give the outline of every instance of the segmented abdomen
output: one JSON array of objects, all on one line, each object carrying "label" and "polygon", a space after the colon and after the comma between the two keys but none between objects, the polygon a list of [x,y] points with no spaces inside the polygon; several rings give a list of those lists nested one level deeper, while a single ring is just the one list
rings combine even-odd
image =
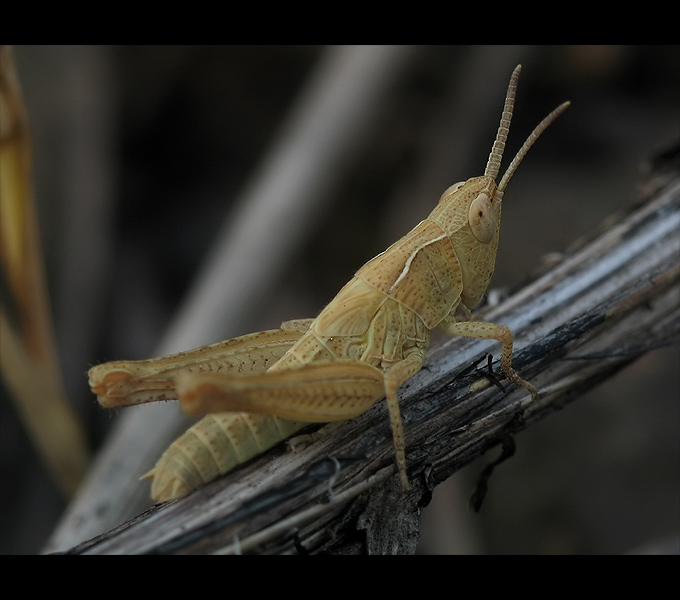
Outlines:
[{"label": "segmented abdomen", "polygon": [[164,502],[184,496],[196,488],[228,472],[237,466],[277,444],[308,424],[268,415],[229,412],[208,415],[189,429],[169,446],[154,467],[145,477],[153,477],[151,494],[155,501]]}]

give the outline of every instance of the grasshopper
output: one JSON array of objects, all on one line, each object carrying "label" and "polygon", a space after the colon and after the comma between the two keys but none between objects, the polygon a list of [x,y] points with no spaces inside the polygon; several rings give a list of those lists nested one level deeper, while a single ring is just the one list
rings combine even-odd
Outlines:
[{"label": "grasshopper", "polygon": [[398,472],[403,491],[410,489],[406,466],[404,434],[397,393],[400,386],[422,368],[433,328],[438,327],[449,335],[499,340],[502,344],[501,367],[508,379],[537,398],[538,391],[512,369],[513,334],[506,326],[470,320],[471,312],[483,298],[493,274],[499,238],[502,197],[513,174],[535,140],[569,105],[567,101],[550,113],[533,131],[496,185],[510,124],[521,65],[512,72],[500,125],[483,175],[453,185],[445,191],[431,214],[392,246],[365,264],[315,319],[284,322],[280,329],[255,333],[170,356],[150,360],[110,362],[89,370],[89,384],[103,406],[114,407],[177,398],[187,414],[207,415],[172,444],[146,477],[153,477],[152,496],[161,502],[182,496],[286,438],[310,422],[328,422],[356,418],[383,396],[387,400]]}]

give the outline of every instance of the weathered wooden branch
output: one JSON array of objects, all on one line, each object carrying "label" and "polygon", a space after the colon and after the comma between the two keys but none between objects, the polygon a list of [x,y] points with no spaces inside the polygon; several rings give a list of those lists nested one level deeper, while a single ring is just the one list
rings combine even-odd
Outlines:
[{"label": "weathered wooden branch", "polygon": [[514,367],[541,390],[539,400],[533,403],[525,391],[488,375],[485,356],[498,353],[498,345],[482,340],[452,339],[431,353],[423,369],[402,387],[400,397],[405,426],[411,493],[402,495],[396,473],[386,406],[381,401],[358,419],[311,434],[307,445],[293,452],[279,447],[183,499],[151,509],[130,522],[72,549],[71,553],[158,553],[162,554],[326,552],[341,553],[406,553],[415,551],[420,507],[427,503],[433,487],[496,444],[510,445],[517,432],[569,403],[652,348],[679,341],[680,326],[680,146],[665,157],[672,168],[657,174],[647,182],[643,201],[625,214],[610,219],[594,237],[565,252],[556,264],[500,304],[476,316],[485,320],[507,324],[515,334]]}]

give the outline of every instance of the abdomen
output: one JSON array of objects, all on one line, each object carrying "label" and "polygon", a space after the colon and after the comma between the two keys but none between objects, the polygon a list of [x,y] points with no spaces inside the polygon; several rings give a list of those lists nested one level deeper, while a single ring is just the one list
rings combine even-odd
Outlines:
[{"label": "abdomen", "polygon": [[169,446],[152,471],[146,475],[154,477],[151,493],[155,501],[163,502],[182,497],[201,485],[213,480],[277,444],[308,424],[279,418],[275,416],[228,412],[208,415],[190,428]]}]

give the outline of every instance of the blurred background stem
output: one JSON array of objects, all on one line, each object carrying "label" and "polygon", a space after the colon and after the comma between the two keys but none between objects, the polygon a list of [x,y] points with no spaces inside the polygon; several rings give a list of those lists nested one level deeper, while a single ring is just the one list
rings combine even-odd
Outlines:
[{"label": "blurred background stem", "polygon": [[46,280],[31,175],[31,147],[28,121],[14,64],[11,47],[1,46],[0,53],[0,255],[2,274],[2,300],[0,306],[0,372],[26,428],[49,470],[63,494],[68,498],[75,493],[89,461],[86,439],[73,407],[69,404],[63,389]]}]

